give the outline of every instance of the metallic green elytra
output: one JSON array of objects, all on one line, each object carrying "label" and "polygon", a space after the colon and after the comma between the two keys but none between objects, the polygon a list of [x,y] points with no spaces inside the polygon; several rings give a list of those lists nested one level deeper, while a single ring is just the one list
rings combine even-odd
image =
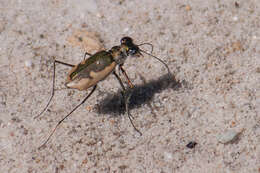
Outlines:
[{"label": "metallic green elytra", "polygon": [[50,98],[47,104],[41,112],[34,118],[36,118],[43,114],[47,109],[54,95],[55,91],[55,73],[56,63],[71,67],[73,67],[68,74],[65,85],[69,88],[81,90],[86,90],[91,87],[93,87],[91,91],[78,105],[59,121],[47,139],[40,147],[44,146],[49,140],[56,130],[59,125],[81,105],[92,95],[95,90],[97,86],[98,82],[104,80],[108,75],[112,73],[118,79],[119,83],[123,90],[123,95],[125,103],[125,108],[129,119],[132,125],[137,132],[141,135],[143,134],[134,126],[128,107],[129,101],[132,94],[127,94],[126,89],[119,75],[117,74],[116,69],[120,70],[126,79],[128,83],[127,84],[130,89],[134,87],[128,76],[126,72],[123,68],[124,63],[127,57],[131,56],[136,57],[140,56],[142,52],[158,60],[166,66],[168,73],[171,77],[171,73],[166,63],[165,63],[160,59],[153,55],[139,48],[139,46],[146,44],[151,46],[153,48],[152,44],[148,43],[144,43],[139,45],[134,44],[132,38],[128,37],[123,37],[120,42],[120,45],[112,47],[110,50],[106,51],[105,50],[98,52],[93,55],[86,53],[85,56],[89,55],[90,57],[76,65],[72,65],[64,62],[59,61],[54,59],[53,68],[53,80],[52,93]]},{"label": "metallic green elytra", "polygon": [[85,90],[93,86],[99,82],[100,81],[106,78],[114,69],[116,65],[116,63],[113,58],[110,52],[102,51],[95,54],[86,60],[83,61],[74,67],[73,67],[69,73],[67,78],[66,85],[69,88],[74,88],[80,90]]}]

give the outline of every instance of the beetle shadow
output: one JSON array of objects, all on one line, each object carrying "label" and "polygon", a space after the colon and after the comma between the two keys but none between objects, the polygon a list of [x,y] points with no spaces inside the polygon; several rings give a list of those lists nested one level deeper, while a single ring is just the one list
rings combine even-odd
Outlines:
[{"label": "beetle shadow", "polygon": [[[143,78],[144,83],[139,85],[135,85],[133,89],[127,89],[127,93],[132,92],[132,94],[129,103],[129,110],[140,107],[143,105],[148,103],[152,101],[155,94],[161,92],[166,89],[170,88],[176,90],[180,88],[181,87],[181,83],[177,82],[173,76],[171,77],[167,74],[162,76],[155,80],[152,80],[148,82],[145,82]],[[110,94],[96,105],[95,108],[99,114],[109,114],[115,116],[117,116],[125,113],[126,112],[125,108],[124,101],[122,94],[122,90],[119,90],[118,92],[114,94]]]}]

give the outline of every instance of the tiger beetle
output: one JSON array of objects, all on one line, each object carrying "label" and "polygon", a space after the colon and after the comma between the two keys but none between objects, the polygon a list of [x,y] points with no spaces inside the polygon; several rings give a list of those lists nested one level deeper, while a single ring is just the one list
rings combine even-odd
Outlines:
[{"label": "tiger beetle", "polygon": [[[172,76],[169,68],[166,63],[152,54],[153,46],[149,43],[145,43],[138,45],[134,44],[132,38],[128,37],[124,37],[120,40],[121,45],[112,47],[109,51],[102,50],[92,55],[86,52],[84,56],[84,60],[78,64],[74,65],[59,61],[54,58],[53,69],[53,81],[51,97],[44,108],[35,118],[35,119],[42,115],[47,109],[54,95],[55,89],[55,73],[56,63],[71,67],[73,67],[68,74],[67,79],[65,85],[68,88],[81,90],[86,90],[92,86],[92,91],[75,107],[65,116],[57,123],[55,127],[50,134],[47,139],[39,148],[40,148],[46,144],[52,136],[60,124],[67,118],[92,95],[95,90],[97,86],[97,83],[105,79],[111,73],[115,76],[123,90],[122,94],[124,99],[125,107],[128,117],[134,129],[141,135],[143,134],[134,126],[133,119],[129,111],[129,107],[128,107],[131,94],[127,94],[127,91],[120,77],[117,73],[116,70],[122,73],[126,79],[130,90],[134,88],[134,86],[130,80],[126,72],[123,67],[124,62],[128,56],[134,57],[138,57],[143,56],[142,53],[146,54],[156,59],[165,65],[168,71],[169,76]],[[146,44],[152,47],[151,54],[138,47]],[[86,55],[91,56],[86,60]]]}]

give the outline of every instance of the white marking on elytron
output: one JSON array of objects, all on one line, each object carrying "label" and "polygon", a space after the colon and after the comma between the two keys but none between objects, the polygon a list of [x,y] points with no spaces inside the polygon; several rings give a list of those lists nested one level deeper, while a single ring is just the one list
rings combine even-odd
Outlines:
[{"label": "white marking on elytron", "polygon": [[76,85],[77,83],[73,81],[70,82],[65,85],[68,87],[72,87]]}]

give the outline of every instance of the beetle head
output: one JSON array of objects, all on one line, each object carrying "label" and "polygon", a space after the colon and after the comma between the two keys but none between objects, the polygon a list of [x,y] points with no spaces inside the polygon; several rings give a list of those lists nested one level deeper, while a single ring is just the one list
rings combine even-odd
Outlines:
[{"label": "beetle head", "polygon": [[123,37],[120,42],[121,43],[121,47],[125,49],[126,51],[127,57],[128,55],[135,56],[139,57],[141,55],[139,47],[133,43],[133,39],[129,37]]}]

